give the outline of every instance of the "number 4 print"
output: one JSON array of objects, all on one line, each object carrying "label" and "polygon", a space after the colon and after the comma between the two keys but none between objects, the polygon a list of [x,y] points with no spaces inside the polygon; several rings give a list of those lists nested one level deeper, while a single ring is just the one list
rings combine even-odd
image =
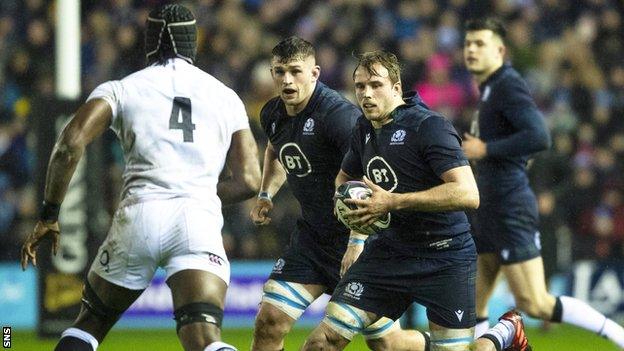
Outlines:
[{"label": "number 4 print", "polygon": [[[179,129],[183,131],[183,142],[193,142],[193,130],[195,130],[195,124],[192,123],[191,111],[191,101],[189,98],[181,97],[174,97],[173,105],[169,122],[169,129]],[[181,111],[182,117],[182,122],[179,122],[179,117]]]}]

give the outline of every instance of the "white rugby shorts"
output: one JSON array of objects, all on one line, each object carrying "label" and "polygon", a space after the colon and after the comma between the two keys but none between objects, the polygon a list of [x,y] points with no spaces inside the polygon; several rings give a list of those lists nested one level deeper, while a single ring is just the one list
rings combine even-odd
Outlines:
[{"label": "white rugby shorts", "polygon": [[147,288],[157,268],[162,267],[166,272],[167,279],[178,271],[189,269],[203,270],[216,275],[229,284],[230,274],[230,265],[223,247],[221,232],[223,221],[222,215],[202,206],[198,200],[187,198],[175,198],[163,200],[153,200],[123,205],[116,211],[108,236],[102,244],[91,266],[91,270],[107,281],[131,290],[139,290]]}]

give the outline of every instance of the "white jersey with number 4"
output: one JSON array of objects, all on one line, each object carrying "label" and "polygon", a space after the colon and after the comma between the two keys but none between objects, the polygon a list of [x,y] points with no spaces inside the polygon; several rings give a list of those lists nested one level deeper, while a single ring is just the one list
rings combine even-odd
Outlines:
[{"label": "white jersey with number 4", "polygon": [[103,83],[92,92],[88,99],[102,98],[110,104],[112,111],[111,129],[115,131],[121,143],[125,159],[124,184],[122,195],[122,205],[152,199],[163,199],[181,197],[195,198],[214,211],[220,213],[221,205],[216,190],[219,175],[224,165],[232,134],[239,130],[249,128],[249,121],[242,102],[235,92],[207,73],[181,59],[170,59],[166,65],[153,65],[119,80]]}]

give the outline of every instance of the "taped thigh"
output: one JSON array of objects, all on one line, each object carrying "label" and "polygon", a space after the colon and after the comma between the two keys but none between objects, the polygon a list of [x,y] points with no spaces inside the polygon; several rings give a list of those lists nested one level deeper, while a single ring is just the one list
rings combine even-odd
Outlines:
[{"label": "taped thigh", "polygon": [[314,298],[305,288],[303,284],[270,279],[264,284],[262,301],[271,304],[295,320],[297,320],[314,300]]},{"label": "taped thigh", "polygon": [[332,329],[345,338],[351,341],[355,335],[364,331],[366,327],[372,324],[373,320],[369,317],[367,312],[356,307],[340,302],[331,302],[327,305],[326,316],[323,321],[326,324]]},{"label": "taped thigh", "polygon": [[362,331],[364,338],[368,340],[381,338],[390,332],[394,330],[400,329],[400,325],[399,321],[394,321],[391,319],[386,317],[382,317],[375,322],[371,324]]},{"label": "taped thigh", "polygon": [[468,351],[474,341],[474,328],[469,328],[467,329],[440,329],[431,331],[431,351]]}]

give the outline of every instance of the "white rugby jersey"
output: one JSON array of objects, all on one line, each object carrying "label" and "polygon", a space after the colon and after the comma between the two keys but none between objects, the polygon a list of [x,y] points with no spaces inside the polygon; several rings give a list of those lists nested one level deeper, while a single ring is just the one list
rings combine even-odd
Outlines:
[{"label": "white rugby jersey", "polygon": [[220,213],[220,201],[217,195],[216,186],[230,146],[232,133],[249,127],[249,121],[242,102],[235,92],[207,73],[181,59],[170,59],[166,65],[153,65],[130,75],[119,81],[109,81],[98,86],[86,100],[101,98],[110,104],[112,111],[111,129],[117,134],[122,146],[126,164],[123,176],[124,181],[122,202],[180,197],[196,198]]}]

